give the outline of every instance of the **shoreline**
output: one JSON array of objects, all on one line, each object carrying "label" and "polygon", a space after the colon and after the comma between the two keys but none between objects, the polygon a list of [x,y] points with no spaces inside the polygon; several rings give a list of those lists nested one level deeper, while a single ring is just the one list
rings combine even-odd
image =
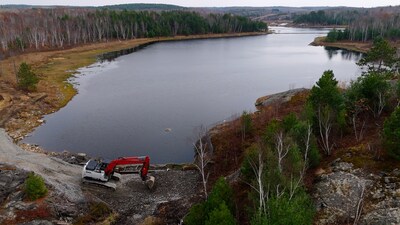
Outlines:
[{"label": "shoreline", "polygon": [[[25,53],[7,58],[0,61],[0,104],[0,116],[3,117],[0,126],[5,128],[8,134],[13,138],[14,142],[21,140],[28,134],[43,123],[43,116],[56,112],[68,104],[77,93],[74,85],[68,80],[78,74],[78,69],[88,66],[99,61],[100,56],[107,53],[136,48],[161,42],[227,38],[231,38],[266,35],[269,32],[246,32],[240,33],[210,34],[168,37],[146,38],[135,39],[122,41],[116,40],[108,42],[95,43],[66,49],[58,50],[31,52]],[[41,78],[36,92],[30,93],[26,93],[15,88],[15,76],[16,68],[21,62],[25,62],[31,65],[35,73]],[[39,100],[37,96],[42,96]]]},{"label": "shoreline", "polygon": [[345,41],[333,42],[325,42],[325,36],[321,37],[316,37],[313,42],[310,43],[310,45],[315,46],[320,46],[338,48],[361,53],[365,53],[371,48],[372,44],[371,42],[364,42],[366,43],[360,42]]}]

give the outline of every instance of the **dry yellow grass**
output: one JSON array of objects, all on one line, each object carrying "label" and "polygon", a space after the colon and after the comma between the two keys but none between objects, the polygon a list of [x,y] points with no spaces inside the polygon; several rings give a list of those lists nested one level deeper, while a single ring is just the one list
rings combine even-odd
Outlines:
[{"label": "dry yellow grass", "polygon": [[325,42],[325,38],[327,37],[318,37],[310,44],[317,46],[321,46],[332,47],[350,50],[350,51],[354,51],[358,52],[365,53],[371,48],[372,44],[373,43],[368,42],[364,43],[364,42],[341,41],[335,42]]}]

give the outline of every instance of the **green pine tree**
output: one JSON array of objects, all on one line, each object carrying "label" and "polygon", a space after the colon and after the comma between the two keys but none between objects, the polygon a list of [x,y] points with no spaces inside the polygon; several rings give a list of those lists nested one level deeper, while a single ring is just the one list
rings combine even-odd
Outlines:
[{"label": "green pine tree", "polygon": [[39,79],[35,73],[31,70],[31,66],[24,62],[21,64],[17,73],[17,86],[23,90],[29,91],[33,91],[36,90],[36,85],[39,81]]}]

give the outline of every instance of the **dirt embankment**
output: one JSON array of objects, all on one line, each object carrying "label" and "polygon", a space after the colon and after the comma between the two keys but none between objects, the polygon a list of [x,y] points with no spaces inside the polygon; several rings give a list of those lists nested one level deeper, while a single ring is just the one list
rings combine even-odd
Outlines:
[{"label": "dirt embankment", "polygon": [[322,46],[338,48],[364,53],[365,53],[371,48],[372,44],[371,42],[362,42],[346,41],[330,42],[326,42],[325,39],[327,37],[318,37],[314,39],[314,41],[309,45],[318,46]]},{"label": "dirt embankment", "polygon": [[[325,41],[326,37],[316,37],[313,42],[310,43],[310,45],[317,46],[323,46],[337,48],[344,49],[357,52],[364,53],[368,52],[370,48],[371,48],[373,44],[371,41],[367,42],[347,41],[327,42]],[[396,42],[391,42],[392,45],[398,48],[400,48],[400,41],[394,41]]]}]

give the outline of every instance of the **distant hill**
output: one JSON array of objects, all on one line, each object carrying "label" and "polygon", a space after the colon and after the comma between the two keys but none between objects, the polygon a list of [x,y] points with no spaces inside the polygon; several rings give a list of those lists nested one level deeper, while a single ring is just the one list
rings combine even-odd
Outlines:
[{"label": "distant hill", "polygon": [[159,11],[166,10],[178,10],[187,9],[184,7],[176,5],[164,4],[147,4],[139,3],[137,4],[124,4],[112,5],[102,6],[99,8],[105,8],[115,10],[151,10],[149,11],[157,10],[161,10]]},{"label": "distant hill", "polygon": [[0,5],[0,8],[3,9],[26,9],[36,7],[31,5],[15,4],[9,4],[7,5]]},{"label": "distant hill", "polygon": [[187,8],[180,6],[176,5],[164,4],[145,4],[139,3],[137,4],[127,4],[109,5],[96,7],[90,6],[84,6],[80,7],[74,6],[64,6],[50,5],[44,6],[34,5],[14,4],[0,5],[0,9],[19,9],[40,8],[53,8],[57,7],[76,8],[87,8],[91,9],[100,8],[104,8],[114,10],[143,10],[152,11],[173,10],[182,10]]}]

